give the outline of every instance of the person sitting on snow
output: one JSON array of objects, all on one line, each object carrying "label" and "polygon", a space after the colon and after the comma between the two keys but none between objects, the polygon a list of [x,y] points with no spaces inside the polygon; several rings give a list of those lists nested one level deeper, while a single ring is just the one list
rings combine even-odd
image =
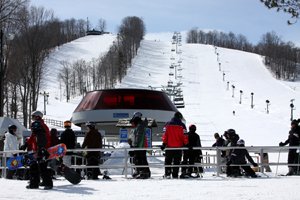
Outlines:
[{"label": "person sitting on snow", "polygon": [[[256,166],[257,168],[258,164],[254,162],[252,158],[249,154],[248,150],[246,148],[242,148],[240,149],[233,149],[230,156],[229,160],[226,165],[229,166],[232,164],[236,165],[240,165],[238,166],[232,166],[227,168],[227,176],[231,176],[236,177],[241,175],[240,168],[241,167],[244,171],[246,176],[251,176],[252,178],[256,178],[257,176],[256,174],[250,166],[244,164],[247,164],[246,158],[255,168]],[[237,143],[237,146],[240,147],[245,147],[245,143],[244,140],[240,139]]]}]

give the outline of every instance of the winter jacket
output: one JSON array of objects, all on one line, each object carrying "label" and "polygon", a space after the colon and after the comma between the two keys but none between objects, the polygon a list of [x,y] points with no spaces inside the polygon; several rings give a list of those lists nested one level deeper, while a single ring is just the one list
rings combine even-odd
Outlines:
[{"label": "winter jacket", "polygon": [[176,118],[172,118],[170,122],[166,123],[165,127],[164,128],[165,131],[162,137],[163,144],[167,147],[172,148],[182,147],[188,144],[188,136],[184,133],[186,133],[186,127],[182,122],[181,120]]},{"label": "winter jacket", "polygon": [[[99,133],[97,129],[91,129],[90,131],[86,133],[82,146],[82,148],[88,148],[86,149],[93,148],[102,148],[102,137],[100,133]],[[96,151],[98,152],[89,152],[88,151],[87,156],[91,155],[96,156],[100,156],[100,152]]]},{"label": "winter jacket", "polygon": [[[69,128],[66,129],[66,130],[62,132],[60,141],[66,145],[67,149],[74,149],[76,144],[76,139],[75,134],[73,130]],[[69,155],[73,152],[67,152],[67,155]]]},{"label": "winter jacket", "polygon": [[[7,132],[5,135],[4,146],[4,151],[20,150],[19,149],[19,143],[16,135],[15,135],[11,133]],[[13,153],[7,153],[6,156],[9,157],[13,156]]]},{"label": "winter jacket", "polygon": [[145,133],[146,133],[147,121],[138,120],[136,127],[132,130],[131,136],[132,144],[133,147],[143,148],[147,148],[148,146],[147,139]]},{"label": "winter jacket", "polygon": [[225,140],[221,137],[220,136],[212,146],[213,147],[220,147],[225,146]]},{"label": "winter jacket", "polygon": [[37,121],[32,122],[32,127],[34,123],[39,124],[38,126],[34,128],[31,128],[32,133],[30,137],[27,141],[27,146],[31,146],[33,151],[36,151],[41,148],[45,148],[48,149],[51,145],[51,137],[49,129],[42,119]]},{"label": "winter jacket", "polygon": [[[187,135],[188,135],[188,145],[186,146],[191,147],[202,147],[200,137],[196,132],[189,131]],[[202,156],[202,150],[193,150],[196,151],[196,152],[198,156]]]},{"label": "winter jacket", "polygon": [[299,146],[300,142],[299,143],[300,135],[300,127],[298,126],[296,126],[290,129],[292,130],[289,131],[289,135],[287,140],[283,143],[280,143],[280,146],[284,146],[288,144],[290,145],[288,146]]},{"label": "winter jacket", "polygon": [[247,150],[248,149],[233,149],[233,151],[231,153],[229,161],[230,164],[245,164],[247,163],[246,158],[247,158],[250,163],[254,165],[256,165],[256,163],[255,163]]}]

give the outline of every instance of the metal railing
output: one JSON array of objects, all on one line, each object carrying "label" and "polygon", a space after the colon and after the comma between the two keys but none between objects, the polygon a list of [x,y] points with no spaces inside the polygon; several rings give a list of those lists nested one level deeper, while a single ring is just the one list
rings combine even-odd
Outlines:
[{"label": "metal railing", "polygon": [[[300,147],[286,147],[264,146],[258,146],[254,147],[202,147],[194,148],[194,150],[202,150],[203,154],[202,163],[196,163],[193,165],[164,165],[163,151],[159,148],[132,148],[98,149],[78,149],[68,150],[68,152],[73,152],[75,160],[73,165],[69,166],[70,168],[85,170],[89,168],[112,169],[121,169],[122,173],[121,174],[128,178],[129,173],[135,168],[142,167],[159,168],[163,169],[166,167],[202,167],[206,169],[211,168],[216,172],[215,176],[220,176],[222,171],[222,167],[226,166],[226,162],[222,161],[221,152],[223,151],[227,151],[231,149],[240,149],[244,148],[248,150],[250,154],[256,153],[258,155],[252,155],[256,159],[259,166],[260,172],[264,173],[264,166],[276,166],[276,167],[285,165],[292,166],[300,166],[299,162],[294,164],[287,164],[287,162],[279,162],[280,153],[287,153],[289,149],[300,149]],[[149,164],[148,166],[137,166],[130,162],[131,158],[129,154],[130,151],[135,151],[137,150],[145,150],[148,152],[147,156]],[[93,151],[102,152],[101,162],[102,164],[95,166],[87,166],[85,159],[84,154]],[[6,177],[6,168],[7,170],[6,162],[7,158],[5,153],[11,153],[15,154],[22,153],[27,153],[24,151],[18,150],[16,151],[0,151],[1,162],[0,169],[2,169],[2,177]],[[278,160],[274,159],[267,163],[262,162],[264,153],[273,153],[278,154]],[[188,150],[188,148],[167,148],[164,150]],[[116,158],[121,160],[118,162],[112,162],[112,164],[106,164],[110,161],[114,161]],[[76,159],[82,159],[81,164],[75,164],[77,163]],[[118,154],[113,156],[106,156],[108,151],[111,155]],[[162,170],[162,174],[164,174],[164,170]],[[276,176],[277,174],[277,168],[276,170]]]}]

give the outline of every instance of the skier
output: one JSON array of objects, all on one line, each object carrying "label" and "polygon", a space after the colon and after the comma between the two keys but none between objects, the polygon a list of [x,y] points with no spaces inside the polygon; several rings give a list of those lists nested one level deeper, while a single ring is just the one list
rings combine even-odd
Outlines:
[{"label": "skier", "polygon": [[[196,132],[196,126],[193,124],[189,126],[188,139],[188,145],[186,145],[189,149],[183,151],[183,159],[182,164],[185,165],[194,165],[196,161],[200,161],[201,163],[202,155],[202,151],[200,150],[195,150],[192,148],[197,147],[201,147],[201,141],[199,136]],[[194,177],[200,177],[200,174],[198,174],[203,172],[203,168],[201,167],[182,167],[182,173],[180,176],[180,178],[187,178],[192,177],[192,173],[196,173],[196,176]]]},{"label": "skier", "polygon": [[[9,125],[8,130],[7,134],[6,132],[5,134],[4,147],[4,151],[8,151],[19,150],[19,146],[18,139],[16,135],[17,127],[14,125]],[[16,170],[9,170],[8,169],[6,178],[8,179],[12,179],[14,174],[15,174]],[[5,153],[7,158],[11,157],[12,156],[16,154],[11,153]]]},{"label": "skier", "polygon": [[[132,147],[135,148],[147,148],[147,139],[145,134],[146,132],[147,124],[147,120],[143,121],[142,118],[142,113],[138,112],[135,112],[130,122],[134,128],[132,131],[130,138],[132,141]],[[135,150],[133,155],[134,159],[134,163],[137,167],[135,173],[133,175],[134,178],[141,179],[147,179],[151,177],[151,173],[149,168],[146,154],[146,150]],[[138,167],[139,166],[148,166],[146,167]]]},{"label": "skier", "polygon": [[[65,130],[61,133],[61,136],[60,141],[66,145],[68,151],[69,150],[75,149],[76,141],[75,133],[74,132],[71,128],[72,123],[70,122],[72,121],[66,120],[68,121],[64,121],[64,126]],[[65,156],[63,158],[63,163],[68,166],[69,166],[73,163],[71,162],[72,156],[72,152],[67,152]]]},{"label": "skier", "polygon": [[[299,128],[298,122],[297,120],[293,120],[291,123],[291,130],[289,131],[289,135],[287,140],[284,142],[280,142],[279,145],[281,147],[286,145],[289,144],[289,146],[299,146],[300,126]],[[296,148],[294,149],[289,149],[288,158],[288,164],[298,164],[298,157],[297,150]],[[291,166],[289,165],[288,168],[289,168],[289,172],[285,175],[293,175],[297,173],[298,166]]]},{"label": "skier", "polygon": [[[228,168],[227,175],[228,176],[236,177],[241,175],[240,170],[240,166],[244,171],[246,176],[251,176],[252,178],[256,178],[257,176],[250,166],[244,165],[247,164],[246,159],[255,167],[259,166],[254,162],[252,158],[249,154],[248,150],[245,148],[241,149],[233,149],[230,156],[229,161],[225,164],[228,166],[230,166],[232,164],[237,165],[241,165],[230,168]],[[245,143],[242,139],[237,142],[237,146],[241,147],[245,147]]]},{"label": "skier", "polygon": [[[36,161],[32,161],[30,165],[30,178],[29,185],[25,187],[28,189],[36,189],[40,186],[44,186],[45,191],[53,188],[53,184],[52,180],[51,175],[47,169],[47,165],[48,163],[47,158],[49,157],[49,153],[47,152],[47,148],[49,148],[51,144],[51,138],[48,126],[44,122],[42,118],[43,114],[39,111],[34,111],[32,114],[32,119],[31,130],[32,132],[30,137],[25,144],[21,147],[24,151],[28,145],[32,147],[33,151],[37,153],[37,157]],[[42,178],[42,182],[40,184],[40,177]]]},{"label": "skier", "polygon": [[[186,127],[184,123],[182,121],[183,117],[181,113],[180,112],[176,112],[173,118],[168,122],[166,124],[164,128],[164,133],[162,137],[162,141],[163,143],[161,147],[162,151],[166,148],[179,148],[183,147],[188,144],[188,138],[186,134]],[[180,165],[182,154],[182,150],[166,150],[165,153],[165,165],[171,165],[172,163],[175,165]],[[164,178],[168,178],[167,179],[171,178],[171,173],[173,178],[178,178],[179,167],[177,166],[175,167],[165,167],[165,173]]]}]

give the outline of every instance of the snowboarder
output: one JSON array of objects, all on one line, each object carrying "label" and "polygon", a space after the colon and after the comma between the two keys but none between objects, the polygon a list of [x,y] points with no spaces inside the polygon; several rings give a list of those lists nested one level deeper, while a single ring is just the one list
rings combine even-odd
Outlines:
[{"label": "snowboarder", "polygon": [[[241,166],[228,167],[227,170],[227,176],[238,177],[236,176],[241,176],[240,167],[244,170],[246,176],[251,176],[252,178],[256,178],[257,176],[250,166],[244,165],[247,164],[246,158],[254,167],[258,167],[257,163],[254,162],[252,158],[249,154],[248,150],[245,148],[242,149],[233,149],[230,156],[229,161],[225,164],[228,166],[230,166],[232,164],[236,165],[240,165]],[[245,147],[245,143],[242,139],[237,142],[237,146],[240,147]]]},{"label": "snowboarder", "polygon": [[[29,171],[30,175],[29,185],[25,187],[28,189],[36,189],[40,186],[44,186],[45,191],[53,188],[53,184],[50,172],[47,169],[47,165],[48,163],[47,158],[49,157],[49,153],[47,152],[47,148],[49,148],[51,144],[51,138],[48,126],[44,122],[42,118],[43,116],[42,112],[38,111],[34,111],[32,114],[32,119],[31,130],[32,132],[30,137],[25,144],[21,147],[24,151],[28,145],[32,147],[33,151],[37,153],[37,159],[31,162]],[[40,184],[40,177],[42,178],[42,182]]]},{"label": "snowboarder", "polygon": [[[176,112],[173,118],[168,122],[166,124],[164,128],[164,133],[162,137],[162,141],[163,143],[161,147],[162,151],[166,148],[179,148],[183,147],[188,144],[188,138],[186,134],[186,127],[184,123],[182,121],[183,117],[181,113],[180,112]],[[175,165],[180,165],[182,154],[182,150],[166,150],[165,153],[165,165],[171,165],[172,163]],[[175,167],[165,167],[165,173],[164,178],[168,178],[167,179],[171,178],[171,173],[173,178],[178,178],[179,167],[177,166]]]}]

